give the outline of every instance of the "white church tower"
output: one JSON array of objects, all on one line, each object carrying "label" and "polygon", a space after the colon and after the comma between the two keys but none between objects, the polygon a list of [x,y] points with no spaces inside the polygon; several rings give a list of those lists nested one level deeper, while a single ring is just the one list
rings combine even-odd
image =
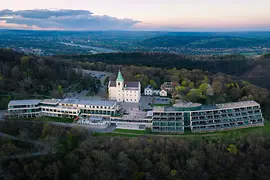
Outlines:
[{"label": "white church tower", "polygon": [[109,99],[111,100],[115,100],[118,102],[128,102],[137,103],[140,101],[141,95],[141,85],[139,81],[133,82],[134,81],[129,81],[125,82],[120,70],[119,70],[117,78],[115,81],[109,81],[108,87]]},{"label": "white church tower", "polygon": [[117,97],[117,101],[119,102],[123,102],[124,100],[123,90],[124,88],[124,78],[123,78],[120,70],[119,69],[118,75],[116,81]]}]

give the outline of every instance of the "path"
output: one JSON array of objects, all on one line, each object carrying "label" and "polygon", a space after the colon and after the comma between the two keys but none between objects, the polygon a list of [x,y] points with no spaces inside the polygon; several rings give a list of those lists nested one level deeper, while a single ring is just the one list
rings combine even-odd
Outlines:
[{"label": "path", "polygon": [[[51,149],[49,148],[46,149],[40,152],[29,153],[20,155],[14,155],[1,157],[0,160],[16,159],[29,158],[29,157],[42,156],[51,154],[55,154],[55,152],[51,152]],[[27,140],[14,136],[0,132],[0,137],[2,137],[18,141],[20,141],[33,144],[36,145],[43,146],[43,148],[46,148],[46,145],[43,143],[39,141],[29,140]]]},{"label": "path", "polygon": [[41,146],[45,147],[44,143],[40,142],[41,141],[27,140],[14,136],[0,132],[0,137],[2,137],[14,140],[25,142]]},{"label": "path", "polygon": [[0,160],[5,160],[16,159],[31,158],[31,157],[44,156],[55,154],[56,154],[56,152],[42,151],[43,152],[38,152],[25,154],[21,155],[16,155],[1,157]]}]

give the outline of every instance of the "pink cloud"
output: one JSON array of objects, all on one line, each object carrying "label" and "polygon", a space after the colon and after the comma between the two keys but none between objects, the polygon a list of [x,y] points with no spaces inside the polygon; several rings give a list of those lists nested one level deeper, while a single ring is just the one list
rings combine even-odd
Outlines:
[{"label": "pink cloud", "polygon": [[3,29],[7,28],[8,29],[19,29],[34,30],[62,30],[64,29],[56,28],[51,28],[53,27],[46,28],[42,28],[35,25],[30,26],[25,24],[19,24],[11,23],[7,23],[7,21],[5,20],[0,20],[0,30],[1,28]]}]

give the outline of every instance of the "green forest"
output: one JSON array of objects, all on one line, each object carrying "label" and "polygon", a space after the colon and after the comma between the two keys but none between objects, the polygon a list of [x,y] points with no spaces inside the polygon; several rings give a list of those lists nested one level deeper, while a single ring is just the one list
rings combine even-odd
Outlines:
[{"label": "green forest", "polygon": [[183,55],[164,53],[153,53],[147,52],[143,53],[139,52],[134,52],[132,53],[109,53],[105,54],[85,55],[73,55],[55,56],[61,59],[65,59],[74,61],[89,62],[100,62],[108,64],[119,65],[133,65],[143,67],[151,67],[166,68],[170,69],[174,68],[181,69],[200,69],[206,71],[216,72],[220,72],[234,76],[260,86],[266,88],[270,89],[270,75],[269,71],[270,65],[270,60],[269,53],[256,58],[254,57],[247,57],[240,55],[229,55],[217,56],[213,55],[209,56],[199,56]]},{"label": "green forest", "polygon": [[[67,128],[47,124],[26,122],[0,122],[0,131],[14,136],[19,138],[19,140],[11,140],[0,136],[0,179],[28,179],[32,180],[45,179],[88,179],[95,180],[106,179],[159,180],[168,179],[172,180],[187,179],[218,179],[222,180],[233,179],[241,180],[252,179],[263,179],[268,180],[270,175],[269,169],[270,155],[269,151],[270,145],[270,138],[269,134],[253,133],[236,135],[235,132],[229,132],[226,137],[212,136],[214,137],[203,137],[197,136],[193,138],[169,137],[161,137],[139,136],[135,138],[121,137],[94,137],[88,130],[79,128]],[[23,141],[27,138],[39,143],[38,145]],[[24,158],[26,152],[31,154],[28,158]],[[14,155],[20,155],[20,158],[13,159]],[[40,156],[35,156],[36,152],[40,152]]]},{"label": "green forest", "polygon": [[89,89],[89,91],[98,92],[100,84],[99,80],[93,77],[89,76],[83,76],[83,74],[79,72],[75,72],[72,65],[63,61],[57,61],[51,58],[40,57],[36,56],[27,56],[9,49],[0,49],[0,108],[5,109],[8,102],[12,99],[40,98],[61,98],[65,90],[72,85],[76,85],[78,90]]}]

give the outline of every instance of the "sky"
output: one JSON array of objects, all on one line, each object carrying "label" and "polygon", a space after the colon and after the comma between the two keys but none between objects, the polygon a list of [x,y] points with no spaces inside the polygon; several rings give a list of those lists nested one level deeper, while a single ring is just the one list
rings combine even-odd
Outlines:
[{"label": "sky", "polygon": [[147,30],[170,31],[251,31],[270,30],[270,0],[48,0],[44,1],[38,0],[3,0],[0,5],[0,28],[30,29],[82,30]]}]

